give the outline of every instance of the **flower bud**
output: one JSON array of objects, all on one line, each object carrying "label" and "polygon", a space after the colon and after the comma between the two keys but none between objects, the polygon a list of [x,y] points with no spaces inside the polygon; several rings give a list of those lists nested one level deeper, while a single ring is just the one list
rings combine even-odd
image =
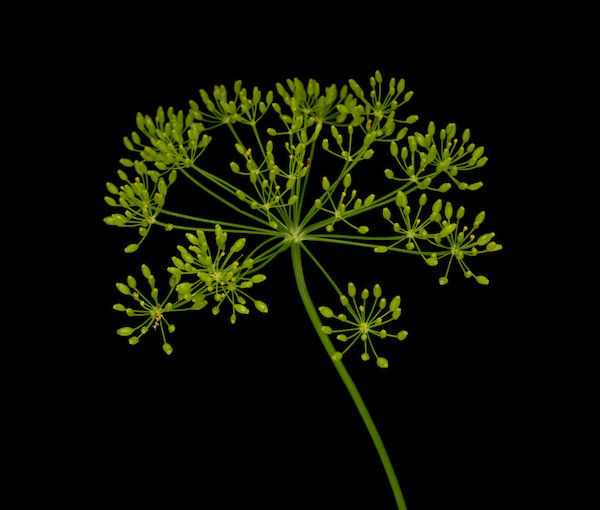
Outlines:
[{"label": "flower bud", "polygon": [[396,196],[395,202],[398,207],[399,208],[403,208],[408,204],[408,200],[405,194],[400,190],[399,190]]},{"label": "flower bud", "polygon": [[393,312],[398,309],[401,302],[401,297],[398,295],[394,297],[390,303],[389,309],[392,313]]},{"label": "flower bud", "polygon": [[117,330],[117,334],[121,336],[129,336],[133,334],[134,330],[134,328],[128,327],[123,327]]},{"label": "flower bud", "polygon": [[482,275],[480,275],[475,278],[478,283],[482,285],[488,285],[489,283],[489,279],[486,277]]},{"label": "flower bud", "polygon": [[374,297],[378,299],[380,298],[382,294],[382,290],[379,284],[376,284],[373,289],[373,293]]},{"label": "flower bud", "polygon": [[342,359],[343,355],[341,352],[337,351],[331,357],[333,361],[339,361]]},{"label": "flower bud", "polygon": [[234,310],[241,314],[249,314],[249,309],[245,306],[239,303],[233,304]]},{"label": "flower bud", "polygon": [[268,306],[264,302],[259,300],[255,300],[254,303],[255,306],[258,311],[262,313],[268,313]]},{"label": "flower bud", "polygon": [[401,341],[405,339],[407,337],[408,333],[406,330],[403,330],[398,333],[397,338]]},{"label": "flower bud", "polygon": [[341,295],[340,298],[340,302],[344,307],[348,306],[349,302],[348,298],[344,295]]},{"label": "flower bud", "polygon": [[484,221],[485,217],[485,211],[481,211],[476,217],[474,222],[474,226],[475,228],[479,227],[482,222]]},{"label": "flower bud", "polygon": [[241,251],[244,247],[246,243],[246,239],[244,238],[239,238],[233,245],[230,249],[230,253],[233,253]]},{"label": "flower bud", "polygon": [[467,185],[467,189],[472,191],[480,189],[483,185],[483,182],[481,181]]},{"label": "flower bud", "polygon": [[424,193],[420,196],[419,200],[419,204],[420,206],[424,206],[426,204],[427,200],[427,195]]},{"label": "flower bud", "polygon": [[137,283],[135,278],[131,275],[127,277],[127,283],[129,287],[134,289],[137,287]]},{"label": "flower bud", "polygon": [[334,317],[334,313],[330,308],[325,306],[322,306],[318,308],[318,309],[321,314],[322,315],[327,318],[331,318]]},{"label": "flower bud", "polygon": [[392,156],[397,157],[399,152],[398,146],[396,142],[394,141],[393,140],[390,144],[390,151],[392,155]]},{"label": "flower bud", "polygon": [[250,279],[251,282],[257,284],[255,283],[260,283],[266,280],[266,275],[262,274],[255,274],[257,275],[253,275]]},{"label": "flower bud", "polygon": [[353,298],[356,296],[356,289],[355,285],[351,282],[349,282],[348,285],[348,295]]},{"label": "flower bud", "polygon": [[346,189],[347,188],[351,186],[352,178],[350,173],[349,173],[347,174],[346,174],[343,180],[343,185]]},{"label": "flower bud", "polygon": [[384,172],[385,177],[389,179],[393,179],[394,177],[394,172],[390,169],[385,169]]},{"label": "flower bud", "polygon": [[369,296],[369,292],[368,289],[364,289],[361,294],[361,299],[362,297],[363,301],[367,300]]},{"label": "flower bud", "polygon": [[131,292],[128,286],[122,283],[116,283],[116,286],[119,291],[120,292],[125,295],[131,295]]},{"label": "flower bud", "polygon": [[164,343],[162,347],[164,351],[167,355],[170,355],[173,351],[173,350],[172,346],[168,343]]},{"label": "flower bud", "polygon": [[321,331],[324,333],[328,335],[332,334],[332,328],[329,326],[325,326],[325,325],[321,327]]},{"label": "flower bud", "polygon": [[364,361],[368,361],[370,359],[370,355],[366,352],[361,354],[361,359]]},{"label": "flower bud", "polygon": [[477,245],[482,246],[488,243],[495,235],[495,233],[487,233],[480,236],[477,241]]},{"label": "flower bud", "polygon": [[374,248],[374,252],[377,253],[382,254],[380,253],[385,253],[388,251],[388,247],[384,246],[378,246]]},{"label": "flower bud", "polygon": [[460,206],[456,213],[456,218],[459,220],[463,218],[464,216],[465,210],[464,206]]},{"label": "flower bud", "polygon": [[136,251],[139,247],[139,244],[132,243],[125,247],[124,251],[126,252],[124,253],[132,253]]},{"label": "flower bud", "polygon": [[361,226],[357,229],[360,234],[364,234],[368,233],[369,229],[367,226]]},{"label": "flower bud", "polygon": [[376,361],[377,365],[381,368],[388,368],[389,364],[387,359],[382,357],[378,357]]},{"label": "flower bud", "polygon": [[448,191],[451,187],[452,186],[451,183],[444,183],[439,187],[438,191],[442,193],[444,193]]},{"label": "flower bud", "polygon": [[324,191],[327,191],[329,189],[330,185],[329,181],[328,181],[327,177],[324,176],[322,179],[322,187]]},{"label": "flower bud", "polygon": [[444,214],[447,220],[450,220],[452,216],[453,210],[452,204],[450,202],[446,202],[445,208],[444,210]]}]

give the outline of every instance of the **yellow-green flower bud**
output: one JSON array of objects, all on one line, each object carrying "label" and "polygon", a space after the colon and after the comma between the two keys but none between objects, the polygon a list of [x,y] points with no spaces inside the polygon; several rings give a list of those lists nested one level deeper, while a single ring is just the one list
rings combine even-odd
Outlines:
[{"label": "yellow-green flower bud", "polygon": [[394,297],[390,303],[389,309],[392,313],[393,312],[399,308],[401,301],[401,297],[398,295]]},{"label": "yellow-green flower bud", "polygon": [[356,296],[356,289],[355,285],[351,282],[349,282],[348,285],[348,295],[353,298]]},{"label": "yellow-green flower bud", "polygon": [[330,184],[327,178],[327,177],[324,176],[322,179],[322,187],[324,191],[326,191],[330,188]]},{"label": "yellow-green flower bud", "polygon": [[341,352],[337,351],[332,355],[332,360],[335,361],[339,361],[342,359],[343,355]]},{"label": "yellow-green flower bud", "polygon": [[116,283],[116,286],[119,291],[120,292],[125,295],[131,295],[131,292],[128,286],[122,283]]},{"label": "yellow-green flower bud", "polygon": [[369,296],[369,292],[368,289],[364,289],[361,294],[361,298],[364,300],[367,300]]},{"label": "yellow-green flower bud", "polygon": [[408,333],[406,330],[403,330],[398,333],[397,338],[401,341],[405,339],[407,337]]},{"label": "yellow-green flower bud", "polygon": [[256,308],[256,309],[262,313],[268,313],[268,306],[262,301],[256,300],[255,302],[254,300],[254,304]]},{"label": "yellow-green flower bud", "polygon": [[134,328],[128,327],[122,327],[117,330],[117,334],[121,336],[129,336],[133,334],[134,330]]},{"label": "yellow-green flower bud", "polygon": [[318,308],[318,309],[321,314],[322,315],[327,318],[331,318],[334,317],[334,313],[330,308],[325,306],[322,306]]},{"label": "yellow-green flower bud", "polygon": [[478,283],[482,285],[488,285],[489,283],[489,279],[486,277],[482,275],[480,275],[475,278]]},{"label": "yellow-green flower bud", "polygon": [[167,355],[170,355],[173,351],[173,350],[172,346],[168,343],[164,343],[162,347],[164,351]]},{"label": "yellow-green flower bud", "polygon": [[382,290],[379,284],[376,284],[373,289],[373,293],[374,297],[378,299],[380,298],[382,294]]},{"label": "yellow-green flower bud", "polygon": [[388,360],[387,359],[382,357],[378,357],[376,361],[377,365],[381,368],[388,368],[389,364]]}]

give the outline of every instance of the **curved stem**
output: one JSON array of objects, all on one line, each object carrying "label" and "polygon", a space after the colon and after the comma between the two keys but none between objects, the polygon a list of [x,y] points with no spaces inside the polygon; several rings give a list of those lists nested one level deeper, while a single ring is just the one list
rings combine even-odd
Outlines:
[{"label": "curved stem", "polygon": [[[352,398],[370,434],[382,462],[394,495],[399,510],[406,510],[406,505],[396,475],[382,440],[363,400],[351,377],[340,360],[333,363]],[[336,351],[328,336],[321,331],[322,324],[317,311],[308,292],[304,276],[301,255],[301,245],[294,242],[291,248],[293,269],[300,296],[313,325],[322,343],[330,358]]]}]

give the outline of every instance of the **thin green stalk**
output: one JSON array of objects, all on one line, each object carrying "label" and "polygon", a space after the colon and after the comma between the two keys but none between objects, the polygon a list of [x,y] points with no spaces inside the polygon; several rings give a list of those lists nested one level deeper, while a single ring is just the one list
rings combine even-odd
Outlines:
[{"label": "thin green stalk", "polygon": [[[390,484],[399,510],[406,510],[406,505],[396,475],[382,440],[363,400],[359,392],[341,360],[332,362],[351,396],[372,439],[382,462]],[[317,311],[308,292],[304,276],[301,255],[301,247],[299,243],[294,243],[291,248],[293,269],[300,296],[313,325],[324,347],[331,358],[336,351],[328,336],[321,331],[322,324]]]}]

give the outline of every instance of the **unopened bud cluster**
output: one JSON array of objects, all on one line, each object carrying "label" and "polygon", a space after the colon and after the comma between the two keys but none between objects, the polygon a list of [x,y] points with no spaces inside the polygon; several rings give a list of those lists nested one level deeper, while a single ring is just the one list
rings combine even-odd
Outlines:
[{"label": "unopened bud cluster", "polygon": [[[345,309],[347,313],[336,314],[332,309],[326,306],[319,307],[320,314],[327,319],[334,319],[341,323],[340,327],[335,329],[328,325],[322,327],[323,334],[334,335],[337,340],[348,345],[341,351],[336,351],[332,357],[335,362],[341,360],[348,350],[358,343],[362,345],[361,359],[367,362],[371,357],[371,352],[375,357],[377,365],[382,368],[387,368],[389,364],[387,359],[378,355],[371,337],[375,336],[381,339],[392,338],[404,340],[408,334],[406,329],[392,334],[382,327],[399,319],[401,314],[401,299],[399,295],[393,297],[389,303],[382,295],[382,290],[379,284],[374,285],[372,293],[367,289],[363,290],[357,300],[357,289],[353,282],[349,282],[347,288],[347,295],[340,295],[340,303]],[[372,303],[368,304],[372,295]]]}]

